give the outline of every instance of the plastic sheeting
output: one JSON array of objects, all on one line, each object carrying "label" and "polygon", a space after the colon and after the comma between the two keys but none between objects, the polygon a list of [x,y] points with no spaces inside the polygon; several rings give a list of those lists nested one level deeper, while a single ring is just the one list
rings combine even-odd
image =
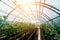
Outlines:
[{"label": "plastic sheeting", "polygon": [[[26,22],[39,23],[37,24],[48,22],[53,20],[55,23],[60,16],[60,5],[59,4],[60,0],[0,0],[0,16],[5,16],[9,17],[5,20],[14,22],[17,21],[21,21],[19,22],[23,21],[21,22]],[[41,3],[40,4],[40,2],[41,2]]]}]

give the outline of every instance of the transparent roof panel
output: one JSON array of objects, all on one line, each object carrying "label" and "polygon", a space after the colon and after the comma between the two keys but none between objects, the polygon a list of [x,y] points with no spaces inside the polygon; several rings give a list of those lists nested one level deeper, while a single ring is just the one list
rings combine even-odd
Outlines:
[{"label": "transparent roof panel", "polygon": [[7,20],[9,21],[13,21],[13,22],[17,21],[22,22],[20,21],[25,22],[38,23],[43,23],[49,21],[54,20],[59,17],[60,17],[60,4],[59,6],[60,0],[0,0],[0,16],[7,16],[8,17]]},{"label": "transparent roof panel", "polygon": [[46,3],[51,5],[59,9],[60,9],[60,0],[46,0]]}]

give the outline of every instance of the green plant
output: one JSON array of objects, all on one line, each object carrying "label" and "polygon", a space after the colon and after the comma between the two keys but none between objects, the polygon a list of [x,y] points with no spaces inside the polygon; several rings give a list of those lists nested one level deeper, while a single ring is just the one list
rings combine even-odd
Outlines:
[{"label": "green plant", "polygon": [[7,37],[17,33],[19,32],[22,33],[22,31],[30,29],[35,28],[35,25],[31,23],[23,22],[16,22],[12,24],[13,23],[6,22],[7,17],[5,16],[1,17],[0,18],[0,37],[4,35],[4,36],[8,36]]},{"label": "green plant", "polygon": [[[60,27],[55,26],[47,24],[42,24],[40,25],[41,27],[45,32],[45,36],[46,40],[60,40]],[[59,33],[58,34],[58,32],[59,32]]]}]

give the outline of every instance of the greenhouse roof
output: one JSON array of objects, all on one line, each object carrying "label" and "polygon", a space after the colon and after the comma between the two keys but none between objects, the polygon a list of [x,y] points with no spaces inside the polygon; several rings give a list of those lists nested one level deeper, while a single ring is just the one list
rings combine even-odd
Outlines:
[{"label": "greenhouse roof", "polygon": [[38,24],[52,21],[58,21],[55,19],[60,19],[60,7],[59,3],[60,5],[60,0],[0,0],[0,16],[7,16],[8,18],[7,17],[6,21],[10,21],[14,22],[17,21],[21,22],[25,22],[38,23]]}]

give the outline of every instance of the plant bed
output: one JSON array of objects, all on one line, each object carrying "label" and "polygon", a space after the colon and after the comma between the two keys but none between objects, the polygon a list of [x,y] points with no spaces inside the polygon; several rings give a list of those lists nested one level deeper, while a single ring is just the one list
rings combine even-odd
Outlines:
[{"label": "plant bed", "polygon": [[41,24],[41,26],[40,24],[41,28],[45,31],[43,32],[46,40],[60,40],[60,27],[48,25],[46,24]]}]

